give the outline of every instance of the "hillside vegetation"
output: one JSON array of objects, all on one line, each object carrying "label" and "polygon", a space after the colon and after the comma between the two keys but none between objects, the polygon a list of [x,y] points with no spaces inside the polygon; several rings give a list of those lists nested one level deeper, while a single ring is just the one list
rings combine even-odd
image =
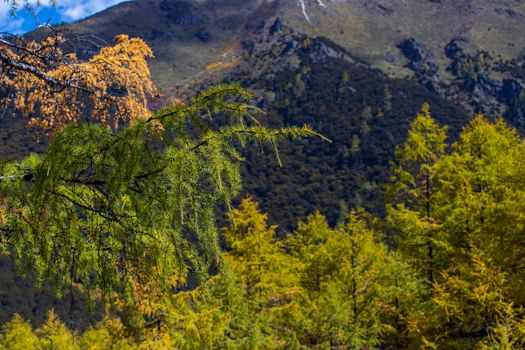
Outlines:
[{"label": "hillside vegetation", "polygon": [[262,21],[271,22],[274,16],[281,17],[288,26],[311,37],[323,36],[332,40],[367,62],[399,77],[411,73],[402,67],[407,63],[396,47],[405,38],[414,37],[425,44],[445,75],[446,59],[443,50],[453,38],[462,37],[470,41],[471,52],[484,51],[507,60],[518,57],[525,46],[525,40],[521,34],[524,29],[525,3],[521,1],[495,0],[460,0],[456,1],[408,0],[399,1],[389,0],[365,1],[361,0],[325,1],[322,7],[317,0],[304,0],[311,22],[307,22],[298,1],[266,0],[225,1],[221,0],[189,1],[182,0],[155,0],[123,3],[73,25],[69,28],[76,32],[97,35],[109,41],[116,35],[124,33],[145,39],[156,53],[156,59],[152,61],[152,70],[155,82],[162,88],[167,88],[204,70],[205,66],[228,52],[228,48],[237,47],[245,34],[258,27]]},{"label": "hillside vegetation", "polygon": [[0,44],[0,99],[6,117],[0,119],[0,267],[0,349],[321,349],[513,349],[525,347],[524,243],[525,59],[522,38],[524,1],[328,0],[271,1],[253,0],[155,0],[126,2],[77,23],[38,30],[23,37],[4,35]]},{"label": "hillside vegetation", "polygon": [[398,148],[396,162],[392,165],[386,221],[379,220],[362,211],[353,211],[344,216],[336,227],[331,226],[321,214],[315,213],[299,223],[296,230],[282,239],[278,239],[275,225],[271,227],[253,199],[246,199],[228,215],[228,225],[220,232],[226,248],[221,253],[221,270],[204,280],[199,288],[169,294],[159,302],[149,304],[147,309],[124,308],[120,317],[110,316],[81,334],[70,331],[50,312],[47,321],[33,332],[29,323],[16,316],[4,326],[0,336],[0,345],[10,350],[22,345],[31,348],[102,349],[166,349],[179,348],[304,349],[308,348],[381,349],[514,349],[523,347],[523,270],[515,268],[523,263],[523,188],[524,140],[501,120],[492,124],[479,115],[463,130],[457,142],[447,144],[447,128],[439,126],[430,116],[426,104],[411,126],[407,141]]}]

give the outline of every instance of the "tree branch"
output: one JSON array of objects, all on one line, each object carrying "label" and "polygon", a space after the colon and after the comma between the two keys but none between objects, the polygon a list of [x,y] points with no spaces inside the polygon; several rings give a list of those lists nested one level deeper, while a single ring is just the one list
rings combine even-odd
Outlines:
[{"label": "tree branch", "polygon": [[35,67],[31,65],[16,61],[4,53],[0,51],[0,61],[3,65],[11,67],[17,70],[23,71],[29,73],[42,80],[48,84],[54,87],[60,87],[61,89],[68,88],[72,88],[92,94],[96,91],[77,84],[76,84],[74,79],[70,79],[63,82],[56,79],[47,75]]}]

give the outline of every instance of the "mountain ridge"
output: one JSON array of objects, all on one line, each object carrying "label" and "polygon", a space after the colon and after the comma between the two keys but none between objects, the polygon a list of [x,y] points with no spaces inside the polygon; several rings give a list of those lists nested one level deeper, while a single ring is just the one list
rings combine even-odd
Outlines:
[{"label": "mountain ridge", "polygon": [[[460,36],[469,40],[472,50],[494,52],[506,59],[512,59],[519,55],[525,46],[525,37],[518,33],[525,31],[525,21],[520,20],[525,12],[525,1],[485,0],[435,1],[427,0],[375,0],[371,1],[353,0],[307,0],[297,1],[274,0],[225,1],[221,0],[182,1],[178,0],[140,0],[121,3],[100,13],[66,27],[74,32],[96,34],[109,41],[116,35],[122,32],[144,38],[155,51],[157,57],[151,64],[154,79],[159,86],[167,88],[175,83],[186,80],[202,71],[218,57],[228,52],[232,45],[262,22],[278,16],[290,27],[311,37],[324,36],[345,48],[361,59],[395,77],[411,76],[412,72],[404,67],[408,62],[395,46],[408,37],[413,37],[425,44],[439,67],[444,79],[452,78],[446,71],[447,58],[443,53],[446,46],[452,39]],[[309,20],[303,14],[303,5]],[[135,20],[128,21],[129,16]]]}]

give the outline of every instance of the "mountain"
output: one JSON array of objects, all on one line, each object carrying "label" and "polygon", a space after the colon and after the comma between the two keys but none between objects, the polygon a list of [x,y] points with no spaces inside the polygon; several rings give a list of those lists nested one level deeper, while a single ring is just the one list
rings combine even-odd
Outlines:
[{"label": "mountain", "polygon": [[343,48],[325,38],[310,38],[285,26],[277,19],[243,42],[244,50],[238,53],[240,62],[235,66],[207,76],[206,80],[197,80],[191,87],[183,86],[173,92],[180,96],[191,95],[193,91],[218,82],[240,82],[259,97],[258,105],[269,113],[263,122],[277,127],[308,124],[332,140],[331,144],[315,139],[298,140],[280,145],[280,151],[283,167],[279,169],[272,150],[248,149],[243,171],[246,194],[255,196],[270,215],[271,220],[285,229],[290,229],[296,218],[300,218],[319,209],[334,224],[342,208],[362,207],[381,216],[382,211],[382,186],[388,179],[389,161],[393,159],[395,147],[403,141],[410,122],[424,102],[429,102],[438,121],[449,126],[455,134],[468,119],[468,114],[464,109],[432,92],[416,80],[392,78],[354,57]]},{"label": "mountain", "polygon": [[524,52],[525,38],[522,34],[525,29],[525,2],[520,0],[305,0],[140,0],[122,3],[68,27],[75,32],[95,34],[109,40],[118,33],[126,33],[146,39],[156,53],[156,58],[151,65],[155,79],[161,87],[169,87],[175,82],[190,78],[196,73],[203,71],[207,66],[224,60],[235,48],[244,34],[274,16],[280,17],[286,25],[311,37],[323,36],[332,40],[365,61],[393,76],[411,75],[410,69],[403,68],[408,62],[396,46],[404,39],[414,37],[427,47],[430,55],[437,63],[445,78],[452,78],[445,71],[448,61],[443,49],[453,38],[461,37],[468,41],[471,52],[484,51],[507,60],[514,58]]},{"label": "mountain", "polygon": [[[405,34],[391,30],[402,20],[410,18],[409,3],[416,3],[422,14],[432,9],[450,12],[452,7],[458,5],[414,2],[376,3],[379,8],[387,7],[393,10],[380,16],[370,2],[352,1],[308,2],[252,0],[245,1],[229,0],[190,1],[186,0],[128,1],[65,28],[79,34],[95,35],[109,42],[119,32],[144,38],[152,47],[156,57],[150,63],[154,80],[166,93],[183,99],[202,88],[218,82],[239,82],[257,94],[259,105],[268,111],[268,117],[263,122],[278,126],[308,123],[334,141],[330,144],[312,140],[283,145],[281,150],[284,166],[279,168],[272,152],[261,154],[252,149],[244,170],[246,195],[256,196],[273,221],[285,229],[291,229],[296,220],[315,210],[321,210],[334,224],[341,208],[363,207],[380,215],[383,209],[381,203],[382,184],[387,181],[389,161],[393,159],[395,146],[403,140],[409,123],[424,102],[430,102],[438,120],[451,125],[453,130],[459,130],[469,115],[467,106],[456,103],[438,89],[429,89],[425,80],[408,68],[407,50],[397,47],[406,39]],[[396,75],[376,67],[377,59],[363,59],[366,50],[373,50],[380,40],[384,54],[391,52],[399,57],[397,70],[407,72]],[[420,60],[432,60],[431,46],[417,39],[410,48],[419,52]],[[405,23],[407,34],[424,34],[415,18]],[[375,29],[378,22],[387,22],[390,28]],[[461,33],[449,30],[451,38]],[[352,16],[359,19],[359,25],[355,24]],[[452,21],[460,21],[453,16]]]},{"label": "mountain", "polygon": [[525,29],[525,0],[515,0],[319,0],[141,0],[122,3],[82,21],[63,27],[74,32],[99,37],[110,42],[115,35],[123,33],[144,38],[153,49],[156,56],[150,63],[154,80],[158,86],[172,96],[181,86],[208,79],[218,71],[235,69],[242,61],[243,44],[260,29],[271,24],[277,18],[289,29],[312,38],[323,37],[338,45],[356,58],[380,70],[390,78],[405,78],[419,81],[429,90],[463,107],[472,114],[482,112],[490,117],[504,116],[518,128],[525,130],[525,86],[523,79],[525,68],[525,37],[521,34]]},{"label": "mountain", "polygon": [[380,215],[381,184],[387,180],[388,165],[396,145],[403,140],[407,126],[423,102],[430,102],[437,119],[451,125],[453,130],[459,130],[469,116],[481,111],[491,118],[503,115],[517,127],[525,127],[525,96],[522,72],[525,66],[520,54],[525,46],[525,38],[521,34],[525,28],[525,1],[463,0],[295,0],[150,0],[125,2],[66,28],[77,33],[95,35],[109,41],[117,34],[123,33],[144,38],[152,47],[156,56],[150,63],[154,81],[168,94],[183,98],[208,85],[224,81],[236,81],[256,92],[259,102],[269,113],[267,122],[277,125],[292,125],[308,123],[333,140],[332,145],[312,141],[283,146],[284,169],[279,169],[269,157],[263,161],[257,153],[249,158],[245,171],[246,193],[257,196],[273,221],[288,229],[297,218],[319,208],[335,222],[339,207],[362,206]]},{"label": "mountain", "polygon": [[[440,68],[446,68],[447,61],[443,54],[445,46],[454,38],[462,37],[469,41],[472,50],[485,51],[499,55],[506,59],[511,59],[522,53],[525,46],[525,38],[520,34],[524,28],[525,1],[503,0],[326,0],[298,0],[299,4],[305,6],[305,14],[298,10],[295,1],[286,2],[284,13],[286,20],[291,22],[299,30],[308,35],[328,37],[368,62],[392,74],[402,75],[409,72],[400,68],[407,62],[396,48],[396,44],[409,37],[414,37],[427,46],[430,54],[437,62]],[[307,13],[310,20],[304,20]]]},{"label": "mountain", "polygon": [[197,74],[205,70],[208,65],[225,59],[234,52],[247,28],[257,21],[277,14],[278,3],[255,0],[176,1],[170,0],[150,0],[124,2],[82,21],[66,26],[67,30],[83,34],[95,35],[110,42],[114,36],[123,33],[145,39],[153,49],[156,57],[151,63],[150,67],[156,83],[161,88],[169,88],[179,81],[189,80]]}]

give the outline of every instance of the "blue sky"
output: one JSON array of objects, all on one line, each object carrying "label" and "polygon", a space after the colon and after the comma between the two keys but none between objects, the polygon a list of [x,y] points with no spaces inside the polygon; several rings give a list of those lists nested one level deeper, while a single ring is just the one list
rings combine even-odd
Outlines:
[{"label": "blue sky", "polygon": [[[29,13],[19,8],[15,17],[11,16],[9,4],[4,0],[0,0],[0,33],[5,32],[16,34],[20,34],[34,29],[40,24],[46,23],[53,24],[64,22],[70,22],[79,20],[123,1],[124,0],[56,0],[56,8],[50,7],[50,0],[40,0],[40,6],[33,6],[34,14]],[[24,2],[19,0],[19,4]],[[35,3],[37,2],[32,0],[30,1]]]}]

